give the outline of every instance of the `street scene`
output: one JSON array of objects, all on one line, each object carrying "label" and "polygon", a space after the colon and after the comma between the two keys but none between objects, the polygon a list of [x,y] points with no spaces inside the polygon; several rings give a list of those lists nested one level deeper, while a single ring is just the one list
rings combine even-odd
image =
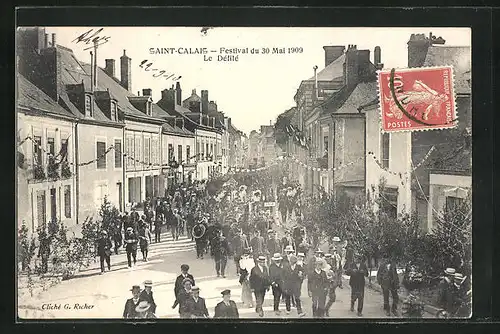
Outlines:
[{"label": "street scene", "polygon": [[17,284],[18,319],[185,319],[341,319],[470,318],[472,298],[472,165],[471,42],[470,29],[463,28],[311,28],[123,27],[19,27],[16,33],[17,73]]}]

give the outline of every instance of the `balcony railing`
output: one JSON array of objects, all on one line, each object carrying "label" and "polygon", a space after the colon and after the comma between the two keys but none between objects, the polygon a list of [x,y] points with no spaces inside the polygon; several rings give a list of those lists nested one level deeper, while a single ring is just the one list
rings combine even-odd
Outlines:
[{"label": "balcony railing", "polygon": [[53,158],[49,158],[47,165],[35,164],[33,168],[33,175],[32,182],[38,182],[49,181],[62,180],[70,178],[73,174],[70,166],[68,162],[64,161],[60,163],[56,163]]}]

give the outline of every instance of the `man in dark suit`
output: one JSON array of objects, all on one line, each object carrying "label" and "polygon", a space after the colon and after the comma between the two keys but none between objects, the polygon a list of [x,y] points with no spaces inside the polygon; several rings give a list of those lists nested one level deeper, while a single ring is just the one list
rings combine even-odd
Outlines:
[{"label": "man in dark suit", "polygon": [[225,270],[227,262],[228,255],[230,250],[229,249],[228,241],[227,240],[222,233],[223,232],[219,230],[213,242],[213,251],[217,276],[218,277],[223,276],[221,277],[225,278]]},{"label": "man in dark suit", "polygon": [[[132,268],[132,265],[136,266],[137,246],[139,240],[137,236],[136,231],[133,227],[128,227],[124,238],[128,264],[128,268]],[[133,258],[133,262],[132,264],[132,260]]]},{"label": "man in dark suit", "polygon": [[152,288],[152,282],[151,280],[148,280],[144,281],[144,290],[142,290],[139,296],[140,301],[146,301],[148,302],[150,306],[149,311],[154,314],[156,312],[156,308],[157,306],[154,300]]},{"label": "man in dark suit", "polygon": [[249,280],[251,289],[254,293],[256,300],[256,311],[259,315],[259,317],[263,317],[264,313],[262,307],[264,301],[265,293],[269,290],[270,282],[269,273],[268,269],[265,265],[266,258],[261,254],[257,259],[256,266],[252,268]]},{"label": "man in dark suit", "polygon": [[235,302],[231,300],[231,290],[227,289],[221,292],[221,293],[223,297],[223,301],[220,302],[216,305],[215,310],[214,318],[239,318],[239,314],[237,306]]},{"label": "man in dark suit", "polygon": [[[384,309],[387,316],[390,316],[391,310],[394,315],[397,316],[398,294],[397,290],[399,289],[399,279],[394,261],[385,258],[379,267],[377,273],[377,281],[382,288],[384,305]],[[392,308],[390,308],[389,301],[389,293],[392,294],[393,303],[392,304]]]},{"label": "man in dark suit", "polygon": [[136,307],[137,307],[140,301],[139,294],[140,296],[140,286],[138,285],[133,285],[130,291],[132,292],[133,297],[129,299],[126,301],[124,310],[123,314],[123,318],[128,319],[132,319],[137,317]]},{"label": "man in dark suit", "polygon": [[264,239],[261,235],[259,230],[255,230],[254,235],[250,242],[250,245],[253,251],[253,255],[255,260],[257,260],[258,256],[264,253],[265,249],[265,243]]},{"label": "man in dark suit", "polygon": [[[178,297],[177,296],[178,294],[183,288],[183,281],[187,278],[191,280],[191,285],[194,285],[195,283],[194,277],[190,274],[188,273],[189,269],[189,265],[185,264],[181,264],[181,273],[176,279],[174,287],[174,296]],[[175,308],[178,304],[177,299],[172,307],[173,308]]]},{"label": "man in dark suit", "polygon": [[206,306],[205,299],[201,297],[200,298],[199,292],[200,294],[200,290],[198,287],[194,286],[191,289],[192,295],[190,299],[188,299],[187,305],[191,318],[208,318],[209,316],[208,310]]},{"label": "man in dark suit", "polygon": [[268,259],[269,263],[271,263],[271,257],[276,253],[281,253],[281,248],[279,240],[276,236],[276,232],[272,230],[268,230],[268,238],[266,242],[266,247]]},{"label": "man in dark suit", "polygon": [[236,269],[236,274],[239,275],[240,273],[240,267],[239,262],[243,254],[245,249],[249,248],[249,243],[246,236],[241,229],[238,229],[232,241],[233,253],[233,259],[235,263]]},{"label": "man in dark suit", "polygon": [[364,299],[365,277],[368,277],[368,270],[366,264],[362,262],[360,254],[354,254],[354,261],[346,265],[346,274],[350,276],[349,282],[351,289],[351,312],[354,312],[354,305],[357,299],[358,302],[357,311],[358,316],[362,316],[363,305]]},{"label": "man in dark suit", "polygon": [[285,265],[284,274],[283,291],[285,295],[285,301],[286,311],[288,315],[291,310],[291,301],[294,300],[298,315],[302,317],[306,315],[302,310],[302,306],[300,297],[301,295],[301,289],[303,280],[305,276],[305,270],[302,265],[297,263],[297,258],[294,254],[289,257],[289,262]]},{"label": "man in dark suit", "polygon": [[183,288],[179,290],[178,294],[176,296],[176,300],[173,307],[174,309],[176,305],[179,304],[179,312],[180,318],[192,318],[190,301],[192,297],[192,284],[191,279],[187,278],[182,281]]},{"label": "man in dark suit", "polygon": [[282,257],[279,253],[275,253],[271,259],[272,262],[269,267],[269,275],[271,283],[273,296],[274,298],[273,308],[276,314],[276,315],[280,315],[279,306],[280,300],[282,296],[283,286],[284,270],[282,262]]},{"label": "man in dark suit", "polygon": [[325,306],[328,289],[328,284],[329,282],[326,274],[323,270],[324,264],[324,260],[320,258],[317,258],[314,263],[314,270],[312,270],[308,276],[308,292],[310,297],[312,297],[312,310],[314,318],[320,318],[324,317],[325,311]]}]

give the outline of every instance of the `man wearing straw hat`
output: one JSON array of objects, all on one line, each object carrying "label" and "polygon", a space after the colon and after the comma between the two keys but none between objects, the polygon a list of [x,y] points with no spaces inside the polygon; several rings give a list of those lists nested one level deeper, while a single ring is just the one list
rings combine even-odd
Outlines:
[{"label": "man wearing straw hat", "polygon": [[123,318],[127,319],[136,318],[137,316],[136,308],[139,304],[140,300],[139,301],[140,287],[139,285],[133,285],[131,289],[130,290],[132,293],[133,297],[129,299],[126,301],[124,310],[123,314]]},{"label": "man wearing straw hat", "polygon": [[153,318],[157,318],[153,311],[152,313],[151,307],[152,305],[146,301],[140,301],[136,308],[135,307],[136,314],[135,318],[140,319],[149,318],[149,319]]},{"label": "man wearing straw hat", "polygon": [[154,300],[152,288],[152,284],[153,284],[151,280],[148,280],[144,281],[144,288],[141,292],[139,296],[140,301],[145,301],[149,303],[151,312],[154,313],[156,312],[156,304]]},{"label": "man wearing straw hat", "polygon": [[274,253],[271,259],[272,263],[269,267],[269,273],[272,289],[274,299],[273,308],[276,314],[276,315],[280,315],[279,306],[280,301],[282,296],[283,286],[284,269],[282,263],[281,264],[282,257],[280,253]]},{"label": "man wearing straw hat", "polygon": [[269,270],[265,265],[266,257],[262,255],[258,255],[256,262],[256,265],[252,268],[249,280],[251,289],[254,293],[256,301],[256,312],[260,315],[258,316],[263,318],[264,314],[262,306],[264,301],[266,291],[270,290],[269,289],[270,283]]},{"label": "man wearing straw hat", "polygon": [[300,300],[302,283],[305,276],[305,271],[302,265],[297,263],[297,257],[293,254],[289,256],[289,261],[284,270],[284,284],[283,291],[285,295],[285,299],[286,311],[289,315],[291,308],[291,302],[294,302],[295,306],[296,306],[299,317],[306,316],[302,309],[301,298]]},{"label": "man wearing straw hat", "polygon": [[454,293],[454,275],[456,274],[456,270],[453,268],[446,268],[444,272],[445,275],[439,284],[438,289],[439,292],[437,304],[448,313],[452,313],[453,312],[455,296]]}]

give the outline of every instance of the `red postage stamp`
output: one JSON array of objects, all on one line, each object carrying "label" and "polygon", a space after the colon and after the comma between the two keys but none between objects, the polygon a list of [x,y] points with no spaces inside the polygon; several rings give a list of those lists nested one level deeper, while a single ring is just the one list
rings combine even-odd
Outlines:
[{"label": "red postage stamp", "polygon": [[416,68],[384,70],[378,72],[378,81],[379,85],[382,129],[385,132],[410,131],[453,128],[457,125],[453,75],[453,67],[446,66],[444,67]]}]

